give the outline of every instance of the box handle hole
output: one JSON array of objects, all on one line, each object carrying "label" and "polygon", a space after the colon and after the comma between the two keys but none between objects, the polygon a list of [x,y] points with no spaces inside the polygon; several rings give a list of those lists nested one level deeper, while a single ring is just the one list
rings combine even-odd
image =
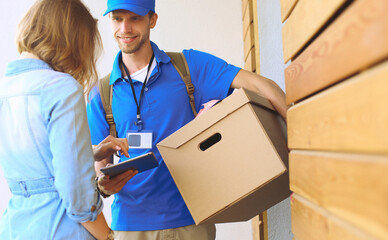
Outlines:
[{"label": "box handle hole", "polygon": [[213,135],[201,143],[199,144],[199,148],[203,151],[204,151],[211,147],[220,141],[222,137],[220,133],[217,133]]}]

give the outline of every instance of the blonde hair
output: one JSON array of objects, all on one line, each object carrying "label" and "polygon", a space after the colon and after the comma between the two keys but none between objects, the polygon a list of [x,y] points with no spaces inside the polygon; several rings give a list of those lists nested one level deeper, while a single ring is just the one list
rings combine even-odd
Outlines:
[{"label": "blonde hair", "polygon": [[16,39],[18,51],[21,52],[26,51],[34,54],[51,66],[54,70],[70,74],[84,87],[86,93],[89,93],[92,87],[96,84],[98,77],[96,66],[96,62],[101,50],[102,45],[100,36],[97,25],[97,20],[93,18],[88,9],[80,0],[38,0],[27,13],[20,22],[18,26],[18,31]]}]

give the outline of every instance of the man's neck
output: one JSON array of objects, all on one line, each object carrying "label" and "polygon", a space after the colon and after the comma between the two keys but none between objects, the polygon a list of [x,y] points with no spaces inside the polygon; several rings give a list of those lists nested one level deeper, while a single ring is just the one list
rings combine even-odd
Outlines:
[{"label": "man's neck", "polygon": [[[140,70],[146,66],[148,65],[153,53],[153,51],[150,43],[146,44],[140,49],[134,53],[130,54],[122,53],[122,58],[123,62],[127,68],[127,71],[128,69],[130,75]],[[122,66],[120,66],[123,76],[127,76]]]}]

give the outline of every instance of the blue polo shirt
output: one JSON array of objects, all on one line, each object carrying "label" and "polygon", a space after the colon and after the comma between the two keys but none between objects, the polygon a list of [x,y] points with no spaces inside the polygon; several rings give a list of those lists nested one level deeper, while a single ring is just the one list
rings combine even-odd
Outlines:
[{"label": "blue polo shirt", "polygon": [[[130,157],[134,157],[152,150],[161,165],[156,168],[140,173],[133,177],[115,197],[112,207],[112,229],[122,231],[139,231],[175,228],[195,224],[166,166],[157,148],[156,144],[186,124],[194,118],[185,84],[172,64],[168,55],[151,42],[157,64],[147,82],[144,94],[141,100],[141,117],[144,123],[143,129],[153,131],[153,142],[152,149],[129,149]],[[213,99],[222,99],[228,96],[231,92],[230,86],[234,78],[240,69],[227,63],[223,60],[206,53],[190,49],[183,51],[189,66],[192,82],[195,88],[194,94],[196,109],[199,110],[201,105]],[[118,137],[125,138],[128,130],[136,130],[135,122],[137,109],[129,82],[123,78],[118,63],[123,53],[119,52],[114,62],[110,82],[114,86],[113,91],[112,110],[117,129]],[[109,133],[109,127],[105,119],[105,113],[97,86],[90,94],[90,101],[87,106],[88,119],[91,132],[92,144],[99,144]],[[134,81],[134,89],[138,99],[142,86],[142,82]],[[119,161],[126,160],[123,156]]]}]

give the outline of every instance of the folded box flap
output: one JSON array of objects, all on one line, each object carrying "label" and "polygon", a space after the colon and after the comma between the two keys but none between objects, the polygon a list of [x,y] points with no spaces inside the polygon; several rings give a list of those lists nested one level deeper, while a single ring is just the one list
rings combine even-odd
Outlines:
[{"label": "folded box flap", "polygon": [[158,147],[178,148],[219,121],[235,111],[239,108],[248,103],[250,103],[264,107],[270,110],[275,111],[271,103],[265,98],[250,91],[244,89],[240,89],[233,92],[230,96],[226,98],[210,109],[204,114],[197,118],[196,118],[169,136],[157,144]]}]

